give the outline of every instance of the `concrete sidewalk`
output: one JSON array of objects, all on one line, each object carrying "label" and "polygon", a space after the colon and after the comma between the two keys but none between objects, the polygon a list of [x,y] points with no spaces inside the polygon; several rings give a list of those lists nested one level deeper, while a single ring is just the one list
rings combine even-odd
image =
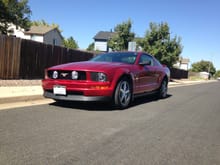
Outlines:
[{"label": "concrete sidewalk", "polygon": [[[43,94],[43,90],[41,86],[41,81],[39,80],[0,80],[0,104],[10,103],[19,102],[23,101],[24,102],[28,101],[44,99]],[[206,83],[215,81],[217,80],[202,80],[198,81],[182,80],[171,80],[173,81],[169,82],[169,87],[173,87],[183,85],[188,85],[202,83]],[[8,87],[7,85],[6,83],[8,83]]]}]

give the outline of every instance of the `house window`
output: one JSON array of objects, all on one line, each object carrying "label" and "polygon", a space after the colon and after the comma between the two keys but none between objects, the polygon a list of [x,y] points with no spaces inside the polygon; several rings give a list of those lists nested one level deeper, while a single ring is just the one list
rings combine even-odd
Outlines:
[{"label": "house window", "polygon": [[57,39],[53,39],[53,45],[57,45]]}]

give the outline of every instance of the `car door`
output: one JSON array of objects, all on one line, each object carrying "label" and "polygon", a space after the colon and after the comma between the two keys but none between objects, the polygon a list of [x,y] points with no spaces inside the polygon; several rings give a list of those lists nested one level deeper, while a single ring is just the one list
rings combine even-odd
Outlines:
[{"label": "car door", "polygon": [[155,69],[154,62],[153,58],[149,55],[145,54],[142,54],[140,57],[138,64],[139,64],[139,69],[138,78],[137,89],[138,93],[146,92],[151,91],[155,88],[155,84],[157,80],[156,81]]}]

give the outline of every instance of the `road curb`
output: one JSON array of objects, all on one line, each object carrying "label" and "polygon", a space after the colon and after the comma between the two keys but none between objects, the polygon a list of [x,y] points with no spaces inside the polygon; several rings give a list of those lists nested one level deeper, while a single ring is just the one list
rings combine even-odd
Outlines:
[{"label": "road curb", "polygon": [[36,100],[41,100],[45,98],[41,95],[31,95],[29,96],[20,96],[12,97],[0,98],[0,104],[12,103],[19,102],[26,102]]}]

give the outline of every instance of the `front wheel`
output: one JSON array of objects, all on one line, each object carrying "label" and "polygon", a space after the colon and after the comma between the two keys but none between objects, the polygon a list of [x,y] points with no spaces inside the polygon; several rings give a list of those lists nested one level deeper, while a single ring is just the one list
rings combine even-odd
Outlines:
[{"label": "front wheel", "polygon": [[114,101],[115,105],[122,109],[126,108],[130,103],[132,95],[131,85],[127,79],[123,78],[124,79],[121,79],[117,85],[115,92],[114,99]]},{"label": "front wheel", "polygon": [[158,97],[162,99],[167,97],[168,85],[168,83],[166,79],[165,78],[162,82],[158,92]]}]

